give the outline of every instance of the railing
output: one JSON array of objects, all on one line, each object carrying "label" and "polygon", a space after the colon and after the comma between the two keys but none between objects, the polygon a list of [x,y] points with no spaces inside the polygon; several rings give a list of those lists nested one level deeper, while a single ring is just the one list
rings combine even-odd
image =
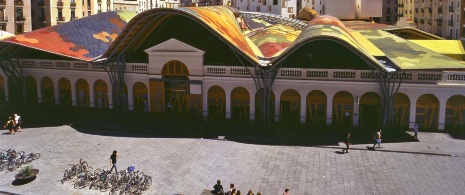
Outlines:
[{"label": "railing", "polygon": [[398,16],[399,17],[403,17],[403,13],[399,13]]},{"label": "railing", "polygon": [[442,23],[443,19],[436,19],[437,25],[442,25]]},{"label": "railing", "polygon": [[449,12],[454,12],[454,7],[453,6],[449,6]]},{"label": "railing", "polygon": [[0,22],[3,23],[8,22],[8,17],[0,17]]},{"label": "railing", "polygon": [[431,13],[432,13],[432,8],[430,8],[432,7],[428,8],[428,12]]},{"label": "railing", "polygon": [[0,6],[5,6],[6,4],[6,0],[0,0]]},{"label": "railing", "polygon": [[[350,81],[359,82],[376,82],[379,73],[368,70],[334,69],[316,69],[294,68],[282,68],[277,71],[276,79],[319,80]],[[445,84],[447,83],[454,84],[458,83],[465,84],[465,71],[408,71],[403,74],[397,74],[391,73],[390,78],[402,79],[404,83],[431,83],[429,84],[441,83]],[[68,70],[96,71],[101,72],[105,71],[103,67],[100,64],[84,62],[66,61],[58,60],[54,61],[42,60],[23,60],[21,65],[25,68],[59,69]],[[257,74],[251,66],[247,68],[238,66],[225,66],[203,65],[203,76],[228,77],[234,77],[251,78],[250,73],[254,73]],[[125,72],[129,73],[148,74],[148,64],[144,63],[126,63]]]},{"label": "railing", "polygon": [[71,17],[70,20],[74,20],[78,19],[78,17]]},{"label": "railing", "polygon": [[25,18],[23,17],[17,17],[15,18],[17,22],[18,21],[24,22],[25,20]]},{"label": "railing", "polygon": [[399,9],[400,8],[403,8],[404,6],[404,4],[398,4]]},{"label": "railing", "polygon": [[71,8],[75,8],[76,6],[76,2],[70,2],[70,6]]},{"label": "railing", "polygon": [[59,22],[65,21],[65,17],[57,17],[57,21],[61,21]]},{"label": "railing", "polygon": [[62,1],[58,1],[57,3],[57,7],[61,8],[60,7],[62,8],[64,3]]}]

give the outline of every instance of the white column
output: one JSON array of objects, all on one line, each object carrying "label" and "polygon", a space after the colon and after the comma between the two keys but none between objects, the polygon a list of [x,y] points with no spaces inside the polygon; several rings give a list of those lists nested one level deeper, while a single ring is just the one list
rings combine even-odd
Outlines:
[{"label": "white column", "polygon": [[306,120],[306,97],[302,97],[303,96],[299,93],[301,97],[300,109],[300,122],[301,124],[305,124]]},{"label": "white column", "polygon": [[250,119],[251,121],[255,120],[256,115],[254,114],[256,113],[255,108],[256,108],[255,103],[256,105],[255,98],[255,93],[252,94],[254,95],[250,95],[249,112],[250,110]]},{"label": "white column", "polygon": [[355,96],[354,98],[353,111],[352,116],[353,114],[353,125],[354,127],[358,127],[359,123],[359,112],[360,106],[359,102],[360,104],[359,96]]},{"label": "white column", "polygon": [[438,130],[443,131],[445,128],[446,109],[447,99],[443,98],[442,98],[440,100],[439,98],[438,113]]},{"label": "white column", "polygon": [[417,99],[415,98],[416,99],[412,99],[410,105],[410,109],[409,124],[409,128],[412,129],[413,129],[414,125],[416,121],[416,103]]},{"label": "white column", "polygon": [[40,83],[42,82],[40,80],[37,88],[37,91],[38,103],[42,103],[42,87]]},{"label": "white column", "polygon": [[281,93],[278,94],[280,95],[275,95],[275,115],[274,117],[276,122],[279,122],[280,120],[280,98]]},{"label": "white column", "polygon": [[231,91],[229,90],[225,90],[226,96],[225,107],[226,105],[226,119],[231,119]]},{"label": "white column", "polygon": [[333,111],[332,106],[333,106],[332,104],[333,96],[335,95],[331,94],[327,94],[326,112],[326,124],[327,126],[331,126],[332,122],[332,109]]},{"label": "white column", "polygon": [[134,97],[133,86],[128,86],[128,92],[127,96],[128,106],[128,110],[134,110],[134,99],[133,101]]}]

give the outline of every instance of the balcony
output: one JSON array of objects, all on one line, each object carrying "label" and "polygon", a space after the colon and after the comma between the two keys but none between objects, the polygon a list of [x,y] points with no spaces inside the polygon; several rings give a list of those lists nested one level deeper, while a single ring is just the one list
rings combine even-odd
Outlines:
[{"label": "balcony", "polygon": [[432,19],[428,20],[428,24],[431,25],[432,25],[432,20],[430,20]]},{"label": "balcony", "polygon": [[442,25],[442,21],[444,20],[440,19],[436,19],[437,25]]},{"label": "balcony", "polygon": [[102,2],[102,0],[97,0],[97,4],[101,4]]},{"label": "balcony", "polygon": [[453,21],[454,20],[449,20],[448,23],[449,26],[454,26]]},{"label": "balcony", "polygon": [[431,13],[432,13],[433,8],[432,10],[431,6],[429,9],[428,7],[428,12]]},{"label": "balcony", "polygon": [[71,9],[76,8],[76,2],[70,2],[70,7]]},{"label": "balcony", "polygon": [[403,13],[400,13],[396,16],[400,17],[403,17]]},{"label": "balcony", "polygon": [[418,8],[415,8],[415,13],[418,13]]},{"label": "balcony", "polygon": [[63,2],[62,1],[58,1],[57,4],[58,9],[59,8],[63,8]]},{"label": "balcony", "polygon": [[64,22],[65,21],[65,17],[57,17],[57,22]]},{"label": "balcony", "polygon": [[43,16],[41,17],[40,18],[39,16],[38,21],[43,22],[47,21],[45,20],[47,19]]},{"label": "balcony", "polygon": [[442,13],[442,6],[438,7],[438,11],[437,9],[438,13]]},{"label": "balcony", "polygon": [[78,19],[78,17],[71,17],[70,20],[74,20]]},{"label": "balcony", "polygon": [[404,6],[404,4],[398,4],[399,9],[400,8],[403,8]]},{"label": "balcony", "polygon": [[15,18],[15,21],[18,22],[24,22],[25,20],[26,19],[22,16],[19,16]]},{"label": "balcony", "polygon": [[453,6],[449,6],[449,12],[454,12],[454,7]]},{"label": "balcony", "polygon": [[421,13],[424,13],[424,8],[421,8]]},{"label": "balcony", "polygon": [[420,19],[420,23],[423,24],[424,24],[424,19]]},{"label": "balcony", "polygon": [[17,6],[24,6],[24,4],[23,0],[14,0],[14,5]]},{"label": "balcony", "polygon": [[0,23],[7,23],[8,21],[8,17],[0,17]]},{"label": "balcony", "polygon": [[0,0],[0,6],[2,6],[2,7],[6,5],[6,0]]}]

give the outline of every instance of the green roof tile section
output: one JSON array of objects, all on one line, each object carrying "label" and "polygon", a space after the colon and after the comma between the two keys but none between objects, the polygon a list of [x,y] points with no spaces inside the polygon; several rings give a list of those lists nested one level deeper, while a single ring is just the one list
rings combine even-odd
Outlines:
[{"label": "green roof tile section", "polygon": [[465,64],[443,55],[435,52],[385,31],[381,30],[363,30],[365,31],[358,31],[363,35],[384,53],[388,57],[400,68],[404,70],[413,70],[424,69],[422,70],[431,69],[431,70],[438,69],[452,69],[465,68]]}]

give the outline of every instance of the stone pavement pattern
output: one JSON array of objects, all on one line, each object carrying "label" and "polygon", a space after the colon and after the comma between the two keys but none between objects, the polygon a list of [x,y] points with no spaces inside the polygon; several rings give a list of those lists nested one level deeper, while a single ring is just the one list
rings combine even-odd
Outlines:
[{"label": "stone pavement pattern", "polygon": [[[230,183],[234,183],[239,190],[246,192],[251,188],[255,193],[259,191],[265,194],[280,194],[288,187],[293,195],[304,194],[462,194],[465,189],[465,155],[464,140],[457,140],[440,133],[423,133],[419,135],[421,142],[382,144],[383,148],[377,151],[369,151],[364,149],[367,145],[355,145],[349,154],[338,154],[339,148],[254,145],[225,141],[202,139],[158,138],[147,135],[114,132],[114,136],[98,135],[113,133],[101,130],[91,130],[96,134],[89,134],[77,131],[69,126],[30,128],[14,135],[0,135],[0,148],[22,150],[27,153],[34,152],[42,153],[40,159],[32,162],[33,167],[41,169],[37,179],[27,184],[19,186],[12,185],[16,172],[0,172],[0,191],[19,194],[106,194],[98,191],[85,189],[74,189],[70,181],[62,185],[60,181],[65,167],[77,163],[81,157],[94,168],[110,168],[109,156],[114,149],[119,151],[118,165],[119,171],[131,166],[152,176],[154,185],[144,194],[199,194],[206,188],[211,188],[219,178],[227,191]],[[456,154],[457,157],[421,154],[414,152],[421,152],[443,154]],[[387,152],[381,150],[392,150],[395,152]]]}]

